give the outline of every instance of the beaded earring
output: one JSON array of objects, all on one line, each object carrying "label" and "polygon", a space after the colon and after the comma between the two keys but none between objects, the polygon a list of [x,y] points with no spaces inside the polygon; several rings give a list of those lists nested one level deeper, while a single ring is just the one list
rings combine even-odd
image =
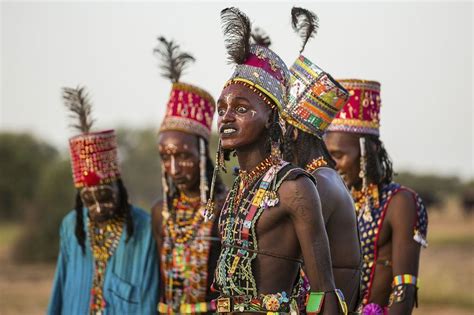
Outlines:
[{"label": "beaded earring", "polygon": [[365,221],[370,222],[372,221],[372,218],[370,206],[370,200],[368,183],[367,174],[367,164],[366,145],[366,141],[364,137],[360,137],[359,140],[360,150],[361,154],[360,159],[360,171],[359,176],[362,180],[362,191],[364,198],[363,212],[362,216]]},{"label": "beaded earring", "polygon": [[161,175],[163,195],[163,205],[162,216],[165,221],[169,216],[168,201],[169,187],[166,175],[165,168],[163,162],[161,162]]},{"label": "beaded earring", "polygon": [[207,200],[208,182],[206,174],[206,152],[205,141],[203,138],[199,137],[199,145],[200,159],[199,163],[200,167],[200,193],[201,205],[205,205]]},{"label": "beaded earring", "polygon": [[215,184],[217,176],[220,170],[225,171],[224,153],[222,148],[221,139],[219,139],[215,158],[216,162],[214,169],[210,187],[210,191],[209,198],[206,204],[204,214],[204,218],[205,222],[212,220],[214,218],[215,200],[214,201],[215,195]]}]

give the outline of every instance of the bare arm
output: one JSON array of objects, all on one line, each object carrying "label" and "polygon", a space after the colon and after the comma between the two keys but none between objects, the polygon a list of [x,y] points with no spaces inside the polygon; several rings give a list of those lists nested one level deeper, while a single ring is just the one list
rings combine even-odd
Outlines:
[{"label": "bare arm", "polygon": [[[420,245],[413,240],[413,228],[416,218],[416,207],[415,202],[411,193],[406,191],[401,191],[394,196],[389,205],[387,214],[387,218],[392,230],[392,249],[393,271],[393,276],[408,274],[418,276],[418,272],[420,249]],[[389,314],[411,314],[414,304],[416,287],[410,284],[406,289],[403,301],[393,303],[390,308]]]},{"label": "bare arm", "polygon": [[[305,269],[311,285],[311,291],[316,292],[323,292],[334,291],[335,287],[332,271],[332,267],[328,240],[323,219],[319,197],[313,182],[304,176],[292,181],[287,181],[281,186],[280,190],[285,207],[288,211],[298,238],[302,252],[305,265]],[[323,314],[338,314],[337,302],[334,294],[326,294],[323,309]]]}]

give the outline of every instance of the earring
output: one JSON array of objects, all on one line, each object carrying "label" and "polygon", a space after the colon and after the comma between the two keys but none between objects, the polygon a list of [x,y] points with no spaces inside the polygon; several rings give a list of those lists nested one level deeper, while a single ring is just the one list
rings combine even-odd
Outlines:
[{"label": "earring", "polygon": [[370,206],[370,200],[368,183],[367,176],[367,165],[366,146],[365,137],[360,137],[359,140],[360,150],[361,154],[360,159],[360,171],[359,176],[362,180],[362,191],[364,198],[363,212],[362,217],[367,222],[371,222],[372,218]]},{"label": "earring", "polygon": [[163,203],[162,216],[164,220],[168,220],[167,219],[169,216],[168,202],[168,198],[169,188],[167,179],[163,162],[161,164],[162,183],[163,197]]},{"label": "earring", "polygon": [[214,216],[215,202],[214,200],[215,196],[215,185],[216,179],[220,169],[225,170],[225,167],[221,142],[219,138],[218,145],[215,160],[216,160],[210,187],[210,191],[209,198],[206,204],[204,214],[204,218],[205,222],[213,220]]},{"label": "earring", "polygon": [[203,138],[199,137],[199,141],[200,161],[200,193],[201,205],[205,205],[207,200],[208,183],[206,173],[206,151],[205,142]]}]

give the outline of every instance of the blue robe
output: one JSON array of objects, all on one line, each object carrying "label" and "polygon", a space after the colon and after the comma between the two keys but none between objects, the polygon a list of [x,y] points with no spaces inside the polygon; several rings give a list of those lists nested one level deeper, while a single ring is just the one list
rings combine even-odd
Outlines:
[{"label": "blue robe", "polygon": [[[151,220],[149,215],[141,209],[133,207],[132,214],[134,225],[134,232],[132,237],[126,242],[127,235],[125,225],[116,251],[108,262],[104,282],[103,293],[107,304],[103,314],[156,314],[158,299],[158,283],[159,279],[156,249],[156,244],[152,234]],[[88,232],[87,233],[88,211],[85,207],[84,212],[84,227],[86,231],[86,251],[84,256],[75,235],[76,214],[73,210],[63,220],[60,230],[60,247],[53,287],[47,314],[89,315],[90,294],[92,285],[94,268]]]}]

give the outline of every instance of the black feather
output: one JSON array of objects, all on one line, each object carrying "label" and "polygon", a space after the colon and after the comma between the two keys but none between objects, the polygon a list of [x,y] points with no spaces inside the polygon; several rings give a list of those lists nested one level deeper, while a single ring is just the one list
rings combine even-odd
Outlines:
[{"label": "black feather", "polygon": [[172,40],[168,41],[162,36],[158,38],[159,44],[154,50],[155,55],[161,59],[163,63],[160,67],[162,71],[161,75],[171,80],[173,83],[178,82],[182,74],[187,67],[190,63],[195,61],[195,58],[191,55],[187,53],[181,52],[179,45]]},{"label": "black feather", "polygon": [[70,117],[78,120],[78,123],[69,125],[78,130],[82,133],[88,133],[93,125],[94,121],[91,116],[92,110],[92,106],[89,100],[88,94],[86,92],[84,87],[77,86],[79,87],[75,88],[62,87],[62,95],[65,105],[72,113]]},{"label": "black feather", "polygon": [[312,12],[308,10],[301,8],[297,7],[293,7],[291,11],[292,21],[292,26],[294,31],[298,33],[302,40],[302,47],[299,53],[303,52],[303,51],[309,39],[313,37],[317,33],[319,26],[319,20],[317,16]]},{"label": "black feather", "polygon": [[250,50],[251,23],[248,17],[238,9],[234,7],[232,7],[221,10],[221,20],[229,62],[232,63],[241,64],[245,62],[249,54]]},{"label": "black feather", "polygon": [[271,43],[271,40],[269,36],[261,29],[257,27],[251,33],[251,37],[253,41],[254,44],[266,47],[270,47]]}]

